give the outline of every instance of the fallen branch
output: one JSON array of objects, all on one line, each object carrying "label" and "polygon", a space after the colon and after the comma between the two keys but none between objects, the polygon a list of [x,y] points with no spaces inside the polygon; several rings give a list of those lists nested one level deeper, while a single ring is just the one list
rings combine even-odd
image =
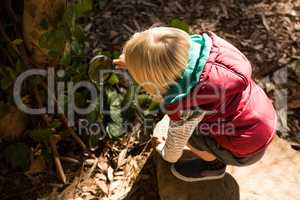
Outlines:
[{"label": "fallen branch", "polygon": [[76,164],[80,164],[80,161],[74,158],[70,157],[60,156],[60,159],[63,161],[72,163]]},{"label": "fallen branch", "polygon": [[[66,181],[66,177],[60,160],[56,145],[60,138],[58,138],[58,135],[54,135],[50,138],[49,143],[50,147],[52,151],[53,156],[55,165],[56,167],[57,173],[59,176],[61,180],[65,185]],[[42,107],[42,103],[41,98],[36,88],[35,87],[33,91],[38,104],[38,106]],[[42,117],[47,127],[51,126],[48,118],[46,114],[45,113]]]},{"label": "fallen branch", "polygon": [[94,162],[88,173],[84,176],[84,179],[89,179],[96,168],[99,160],[99,158],[96,158],[94,161]]},{"label": "fallen branch", "polygon": [[53,135],[53,138],[52,136],[49,142],[53,155],[56,168],[58,174],[61,180],[65,185],[66,182],[66,177],[60,160],[58,151],[57,150],[56,144],[58,141],[55,137],[55,135]]}]

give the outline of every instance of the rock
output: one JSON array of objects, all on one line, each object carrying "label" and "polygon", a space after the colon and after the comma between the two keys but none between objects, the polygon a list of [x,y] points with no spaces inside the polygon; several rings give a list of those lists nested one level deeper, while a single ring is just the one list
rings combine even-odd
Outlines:
[{"label": "rock", "polygon": [[235,180],[231,175],[227,173],[223,179],[207,181],[196,182],[192,183],[182,181],[178,179],[171,174],[170,168],[170,164],[161,159],[157,153],[155,156],[158,184],[159,194],[161,200],[239,200],[239,186]]},{"label": "rock", "polygon": [[287,142],[280,138],[276,137],[270,145],[267,150],[264,156],[260,161],[253,165],[246,167],[230,167],[227,171],[235,177],[240,186],[240,192],[242,200],[283,200],[281,199],[294,200],[299,199],[300,195],[299,185],[300,181],[300,152],[293,150]]}]

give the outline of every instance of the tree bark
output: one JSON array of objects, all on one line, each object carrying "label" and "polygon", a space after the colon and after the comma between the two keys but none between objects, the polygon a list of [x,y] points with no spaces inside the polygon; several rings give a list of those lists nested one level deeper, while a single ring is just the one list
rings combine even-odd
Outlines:
[{"label": "tree bark", "polygon": [[58,24],[61,20],[66,6],[66,0],[24,0],[23,26],[23,35],[25,44],[27,48],[31,54],[31,58],[35,65],[39,67],[43,67],[53,64],[57,61],[52,58],[48,56],[48,50],[39,47],[39,40],[42,34],[48,31],[56,30]]}]

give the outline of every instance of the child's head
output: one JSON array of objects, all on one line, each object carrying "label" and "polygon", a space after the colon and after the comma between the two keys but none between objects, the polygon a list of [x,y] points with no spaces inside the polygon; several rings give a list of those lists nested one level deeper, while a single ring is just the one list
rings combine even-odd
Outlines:
[{"label": "child's head", "polygon": [[167,91],[169,85],[178,79],[183,72],[188,62],[188,55],[190,44],[190,36],[185,32],[176,28],[162,27],[158,27],[156,28],[152,28],[134,35],[131,38],[125,45],[124,50],[126,66],[129,72],[136,81],[151,95],[156,98],[161,98]]}]

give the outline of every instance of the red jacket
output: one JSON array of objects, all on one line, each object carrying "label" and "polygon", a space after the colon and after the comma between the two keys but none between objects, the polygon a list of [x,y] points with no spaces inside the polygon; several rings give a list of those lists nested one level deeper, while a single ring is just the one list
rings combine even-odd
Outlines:
[{"label": "red jacket", "polygon": [[180,110],[197,107],[206,110],[212,111],[212,113],[207,115],[201,122],[198,127],[202,134],[206,134],[213,138],[216,142],[224,148],[232,152],[234,155],[242,157],[253,154],[267,146],[271,141],[276,130],[276,124],[277,120],[276,113],[271,102],[264,92],[251,78],[252,71],[250,62],[247,59],[239,50],[229,43],[213,33],[208,33],[212,39],[213,45],[208,59],[201,74],[199,82],[193,89],[190,94],[181,101],[171,104],[166,107],[169,117],[174,121],[179,120]]}]

